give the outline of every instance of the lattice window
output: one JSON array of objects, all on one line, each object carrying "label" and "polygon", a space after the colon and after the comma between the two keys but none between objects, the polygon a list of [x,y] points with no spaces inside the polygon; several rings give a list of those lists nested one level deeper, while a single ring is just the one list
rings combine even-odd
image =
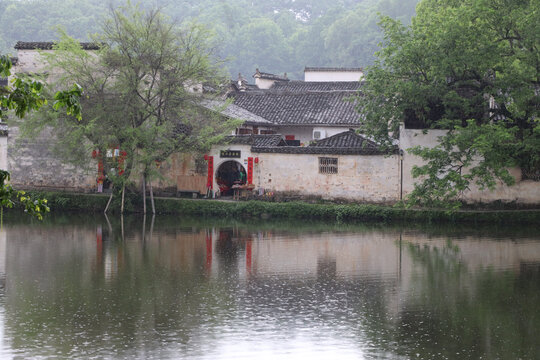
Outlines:
[{"label": "lattice window", "polygon": [[324,174],[337,174],[338,172],[338,158],[323,157],[319,157],[319,173]]}]

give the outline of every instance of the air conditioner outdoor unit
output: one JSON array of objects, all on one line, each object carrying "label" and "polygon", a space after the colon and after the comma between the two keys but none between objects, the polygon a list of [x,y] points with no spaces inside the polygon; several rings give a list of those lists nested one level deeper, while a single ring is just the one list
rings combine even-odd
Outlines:
[{"label": "air conditioner outdoor unit", "polygon": [[313,133],[313,139],[316,140],[322,139],[326,137],[326,134],[324,130],[314,130]]}]

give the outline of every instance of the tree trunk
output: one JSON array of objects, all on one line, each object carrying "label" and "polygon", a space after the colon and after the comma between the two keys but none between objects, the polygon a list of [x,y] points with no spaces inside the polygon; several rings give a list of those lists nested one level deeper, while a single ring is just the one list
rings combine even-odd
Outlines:
[{"label": "tree trunk", "polygon": [[142,176],[142,186],[143,204],[143,214],[146,214],[146,178],[144,174]]},{"label": "tree trunk", "polygon": [[152,210],[152,214],[155,214],[155,205],[154,201],[153,190],[152,185],[150,180],[149,182],[149,186],[151,202]]},{"label": "tree trunk", "polygon": [[123,184],[122,189],[121,207],[121,214],[125,213],[124,212],[124,207],[125,191],[125,184]]},{"label": "tree trunk", "polygon": [[105,215],[107,212],[113,197],[114,189],[112,185],[111,188],[111,193],[105,209],[104,211]]}]

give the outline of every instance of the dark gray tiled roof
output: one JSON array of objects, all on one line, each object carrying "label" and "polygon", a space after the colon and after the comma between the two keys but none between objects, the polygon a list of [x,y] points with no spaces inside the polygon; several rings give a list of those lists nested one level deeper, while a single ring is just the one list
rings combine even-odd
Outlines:
[{"label": "dark gray tiled roof", "polygon": [[304,72],[309,71],[326,72],[324,71],[331,72],[356,72],[363,71],[363,68],[350,68],[342,67],[344,68],[338,67],[305,67]]},{"label": "dark gray tiled roof", "polygon": [[226,144],[241,145],[251,145],[252,152],[257,153],[273,153],[296,154],[345,155],[378,155],[395,154],[398,152],[397,148],[387,151],[383,151],[373,142],[361,136],[350,130],[322,140],[313,145],[307,147],[297,146],[287,146],[281,135],[277,134],[271,135],[237,135],[227,137]]},{"label": "dark gray tiled roof", "polygon": [[326,147],[310,147],[290,146],[268,147],[256,147],[254,146],[250,149],[255,153],[274,153],[297,154],[310,154],[333,155],[376,155],[397,154],[397,149],[386,152],[378,149],[364,148],[351,148],[343,147],[345,148],[338,147],[334,148]]},{"label": "dark gray tiled roof", "polygon": [[237,92],[231,95],[234,97],[234,104],[241,107],[254,114],[272,122],[277,125],[358,125],[360,121],[360,116],[356,110],[354,102],[345,100],[352,95],[351,92],[298,92],[300,93],[286,92],[258,91],[260,92]]},{"label": "dark gray tiled roof", "polygon": [[234,104],[228,104],[224,101],[220,100],[206,100],[201,102],[202,105],[207,108],[214,111],[219,111],[223,115],[231,118],[244,120],[245,124],[266,125],[272,123],[267,120],[254,114],[245,109]]},{"label": "dark gray tiled roof", "polygon": [[231,144],[242,145],[251,145],[254,147],[275,147],[279,146],[284,143],[282,135],[276,134],[270,135],[243,135],[227,136],[227,143]]},{"label": "dark gray tiled roof", "polygon": [[358,134],[352,129],[318,141],[308,147],[290,146],[259,146],[253,145],[252,152],[265,153],[307,154],[352,155],[375,155],[396,154],[399,149],[396,148],[385,151],[381,150],[375,142],[369,140]]},{"label": "dark gray tiled roof", "polygon": [[378,145],[374,142],[365,138],[357,133],[353,130],[349,130],[317,141],[311,144],[310,147],[327,148],[350,148],[373,149],[378,149]]},{"label": "dark gray tiled roof", "polygon": [[294,81],[287,82],[276,82],[271,88],[272,91],[300,92],[318,92],[341,91],[358,91],[361,87],[361,83],[357,81],[329,82],[316,82]]},{"label": "dark gray tiled roof", "polygon": [[[28,42],[18,41],[14,48],[18,50],[52,50],[54,42]],[[83,50],[97,50],[101,47],[99,44],[86,42],[81,42],[80,44]]]}]

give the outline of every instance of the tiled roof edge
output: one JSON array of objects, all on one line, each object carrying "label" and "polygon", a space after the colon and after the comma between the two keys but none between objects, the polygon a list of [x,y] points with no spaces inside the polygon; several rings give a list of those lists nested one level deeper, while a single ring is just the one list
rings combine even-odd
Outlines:
[{"label": "tiled roof edge", "polygon": [[366,149],[352,148],[340,148],[318,147],[309,147],[287,146],[280,146],[278,147],[252,147],[251,150],[255,153],[273,153],[296,154],[310,154],[333,155],[385,155],[398,154],[399,150],[395,148],[388,151],[383,151],[376,149],[372,149],[364,148]]},{"label": "tiled roof edge", "polygon": [[[28,42],[18,41],[14,47],[17,50],[52,50],[55,42]],[[99,44],[86,42],[81,42],[80,44],[83,50],[99,50],[100,46]]]}]

